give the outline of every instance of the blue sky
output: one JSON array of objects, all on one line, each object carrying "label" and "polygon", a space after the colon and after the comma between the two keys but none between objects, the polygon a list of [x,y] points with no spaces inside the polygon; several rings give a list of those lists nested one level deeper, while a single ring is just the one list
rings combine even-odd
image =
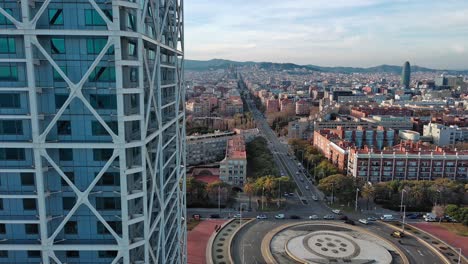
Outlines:
[{"label": "blue sky", "polygon": [[324,66],[371,66],[383,64],[392,64],[399,65],[408,60],[414,65],[438,68],[459,69],[468,69],[468,0],[276,0],[185,0],[184,4],[185,16],[185,53],[187,59],[205,59],[219,58],[243,61],[251,60],[256,61],[290,62],[301,64],[314,64]]}]

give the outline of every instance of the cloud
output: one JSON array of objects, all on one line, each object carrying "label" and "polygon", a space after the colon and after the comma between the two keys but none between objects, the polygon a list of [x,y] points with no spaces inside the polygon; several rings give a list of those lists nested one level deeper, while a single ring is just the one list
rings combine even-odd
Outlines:
[{"label": "cloud", "polygon": [[468,43],[468,1],[460,0],[437,1],[433,0],[313,0],[297,0],[293,1],[275,0],[235,0],[229,1],[207,0],[185,1],[185,36],[186,57],[190,59],[209,59],[222,56],[236,60],[254,60],[285,61],[308,64],[366,66],[384,63],[398,64],[409,59],[424,62],[425,66],[452,65],[452,68],[468,68],[468,60],[453,59],[452,53],[462,54],[466,48],[458,43]]}]

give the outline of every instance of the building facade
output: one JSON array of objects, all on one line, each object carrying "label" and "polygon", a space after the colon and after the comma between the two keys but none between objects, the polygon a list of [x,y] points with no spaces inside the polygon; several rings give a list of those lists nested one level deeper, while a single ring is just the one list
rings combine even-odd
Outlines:
[{"label": "building facade", "polygon": [[185,127],[183,71],[183,1],[122,1],[108,0],[45,1],[34,4],[26,0],[3,1],[0,6],[0,185],[0,263],[88,264],[129,263],[186,263],[185,192]]},{"label": "building facade", "polygon": [[357,149],[350,149],[348,159],[348,175],[355,177],[359,177],[368,182],[376,182],[398,180],[432,180],[443,177],[454,180],[467,180],[468,174],[467,170],[468,166],[468,151],[454,151],[444,150],[440,148],[430,149],[426,149],[418,143],[410,142],[405,142],[391,150],[377,151],[370,149],[359,150]]},{"label": "building facade", "polygon": [[247,162],[245,142],[242,136],[238,135],[228,140],[226,150],[226,154],[224,159],[220,163],[220,180],[229,184],[235,186],[243,187],[244,183],[246,183],[247,167]]},{"label": "building facade", "polygon": [[233,132],[224,132],[220,133],[207,134],[198,136],[187,136],[187,159],[186,161],[188,166],[211,163],[220,161],[225,157],[227,142],[230,139],[237,133]]},{"label": "building facade", "polygon": [[456,126],[445,126],[440,124],[432,123],[427,124],[429,125],[424,125],[423,136],[431,137],[433,143],[438,146],[452,146],[457,143],[464,141],[464,137],[463,130]]}]

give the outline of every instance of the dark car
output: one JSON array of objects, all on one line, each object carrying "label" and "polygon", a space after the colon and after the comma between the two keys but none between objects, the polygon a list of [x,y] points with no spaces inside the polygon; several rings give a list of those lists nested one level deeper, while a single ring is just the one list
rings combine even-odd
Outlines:
[{"label": "dark car", "polygon": [[291,214],[290,219],[300,219],[300,216],[296,215],[292,215]]},{"label": "dark car", "polygon": [[220,215],[218,214],[211,214],[210,217],[211,218],[215,219],[220,218]]},{"label": "dark car", "polygon": [[355,225],[355,222],[353,220],[349,219],[348,219],[344,221],[344,223],[352,225]]},{"label": "dark car", "polygon": [[345,215],[343,215],[339,217],[339,220],[348,220],[348,217]]}]

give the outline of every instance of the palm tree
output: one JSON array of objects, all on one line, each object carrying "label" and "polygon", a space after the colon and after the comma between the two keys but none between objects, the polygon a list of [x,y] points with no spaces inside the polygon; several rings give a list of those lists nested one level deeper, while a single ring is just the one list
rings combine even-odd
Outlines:
[{"label": "palm tree", "polygon": [[248,193],[249,199],[249,211],[251,208],[251,198],[253,194],[255,191],[255,187],[253,183],[249,182],[247,182],[244,186],[244,191],[247,195]]}]

